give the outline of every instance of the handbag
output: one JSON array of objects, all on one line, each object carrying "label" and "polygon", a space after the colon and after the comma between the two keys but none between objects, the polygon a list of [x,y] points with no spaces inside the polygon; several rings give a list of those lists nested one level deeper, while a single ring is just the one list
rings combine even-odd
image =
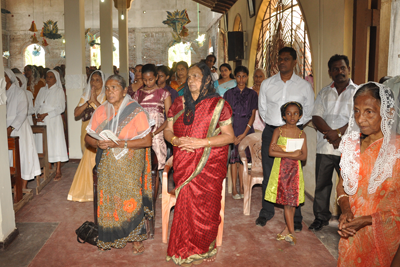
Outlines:
[{"label": "handbag", "polygon": [[88,105],[88,106],[83,112],[81,116],[82,120],[82,121],[86,121],[90,120],[95,110],[91,105]]},{"label": "handbag", "polygon": [[92,245],[97,246],[98,234],[98,225],[97,225],[93,222],[86,221],[75,231],[77,235],[77,241],[80,243],[88,243]]}]

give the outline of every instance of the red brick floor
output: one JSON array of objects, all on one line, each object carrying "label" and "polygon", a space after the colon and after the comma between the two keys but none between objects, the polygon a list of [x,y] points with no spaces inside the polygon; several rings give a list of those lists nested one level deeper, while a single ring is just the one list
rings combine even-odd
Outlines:
[{"label": "red brick floor", "polygon": [[[28,204],[16,214],[16,223],[59,223],[47,241],[33,259],[29,266],[133,266],[174,266],[173,263],[165,261],[167,245],[161,242],[161,199],[157,199],[156,210],[156,220],[155,239],[145,241],[146,251],[141,255],[133,256],[130,243],[123,249],[114,249],[104,252],[98,251],[96,247],[86,244],[79,244],[76,240],[75,230],[86,220],[93,221],[93,209],[92,203],[79,203],[67,201],[67,195],[78,163],[68,163],[63,168],[63,179],[57,183],[53,181],[47,185],[45,189]],[[337,262],[315,235],[304,226],[304,230],[297,235],[298,242],[296,246],[292,246],[284,241],[276,241],[274,236],[284,228],[283,210],[277,208],[275,216],[265,227],[256,227],[254,222],[259,212],[261,199],[261,187],[254,187],[250,216],[243,215],[243,201],[234,199],[227,193],[226,198],[225,220],[223,242],[214,263],[203,263],[202,266],[320,266],[336,266]]]}]

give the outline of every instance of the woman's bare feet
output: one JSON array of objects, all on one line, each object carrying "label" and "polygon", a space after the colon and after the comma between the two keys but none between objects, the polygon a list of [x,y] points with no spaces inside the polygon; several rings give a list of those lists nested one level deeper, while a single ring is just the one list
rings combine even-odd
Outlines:
[{"label": "woman's bare feet", "polygon": [[216,254],[209,258],[205,259],[204,258],[204,262],[214,262],[216,259],[218,252],[218,247],[217,250]]},{"label": "woman's bare feet", "polygon": [[136,255],[142,254],[145,250],[145,248],[142,241],[138,242],[133,242],[133,254]]}]

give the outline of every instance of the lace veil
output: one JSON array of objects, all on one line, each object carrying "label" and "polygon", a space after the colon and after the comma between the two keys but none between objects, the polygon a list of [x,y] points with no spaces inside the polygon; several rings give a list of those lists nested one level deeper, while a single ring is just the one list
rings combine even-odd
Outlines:
[{"label": "lace veil", "polygon": [[84,104],[90,99],[91,93],[91,87],[90,82],[93,75],[94,74],[100,74],[101,77],[103,82],[101,93],[97,96],[97,101],[101,104],[103,100],[105,95],[105,85],[106,81],[105,74],[100,70],[95,70],[90,76],[86,87],[82,95],[81,99],[83,99],[84,101],[81,100],[78,106],[82,106]]},{"label": "lace veil", "polygon": [[[400,158],[400,151],[396,147],[396,131],[399,120],[399,109],[398,100],[395,101],[393,93],[390,88],[378,83],[373,82],[369,82],[359,86],[355,93],[365,86],[375,86],[379,87],[379,93],[381,100],[380,114],[382,119],[381,122],[381,130],[384,136],[382,145],[377,158],[369,180],[368,193],[373,194],[382,183],[388,178],[392,177],[393,168],[396,160]],[[360,154],[360,140],[361,134],[360,129],[357,124],[354,117],[354,110],[352,110],[346,132],[342,139],[339,149],[342,153],[340,165],[344,188],[345,192],[350,195],[354,195],[357,191],[358,185],[360,162],[359,164]]]}]

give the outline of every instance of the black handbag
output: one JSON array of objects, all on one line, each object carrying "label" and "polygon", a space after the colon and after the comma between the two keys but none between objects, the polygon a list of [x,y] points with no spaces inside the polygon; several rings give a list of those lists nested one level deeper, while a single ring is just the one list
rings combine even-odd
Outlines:
[{"label": "black handbag", "polygon": [[82,121],[86,121],[90,120],[95,110],[90,104],[83,112],[81,116],[82,120]]},{"label": "black handbag", "polygon": [[77,241],[80,243],[88,243],[92,245],[97,246],[98,234],[98,225],[97,225],[93,222],[86,221],[75,231],[77,235]]}]

